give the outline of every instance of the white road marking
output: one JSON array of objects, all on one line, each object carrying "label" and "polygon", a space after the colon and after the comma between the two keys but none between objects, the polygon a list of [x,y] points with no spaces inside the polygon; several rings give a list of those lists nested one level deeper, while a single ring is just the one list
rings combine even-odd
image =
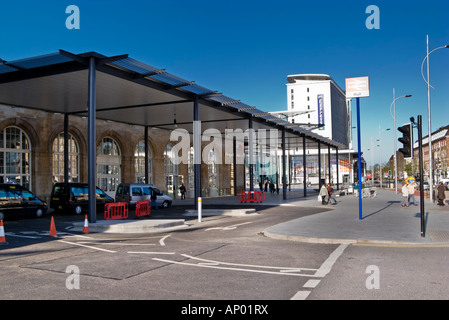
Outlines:
[{"label": "white road marking", "polygon": [[326,260],[316,272],[315,275],[317,277],[324,277],[330,272],[333,265],[340,256],[344,251],[348,245],[349,244],[342,244],[338,247],[332,252]]},{"label": "white road marking", "polygon": [[68,244],[84,247],[96,250],[112,253],[116,253],[116,251],[109,250],[95,247],[89,246],[82,244],[79,243],[66,241],[62,240],[57,240],[60,242],[62,242]]},{"label": "white road marking", "polygon": [[165,246],[165,244],[164,240],[170,236],[171,235],[166,235],[168,236],[163,236],[165,237],[161,238],[159,242],[161,246]]},{"label": "white road marking", "polygon": [[239,226],[251,223],[253,222],[246,222],[244,223],[233,225],[226,227],[215,227],[206,229],[205,231],[216,230],[233,230],[237,228],[237,226]]},{"label": "white road marking", "polygon": [[95,245],[95,244],[108,245],[127,246],[154,246],[157,244],[144,244],[128,243],[110,242],[98,242],[84,241],[80,241],[76,243],[86,244],[90,244]]},{"label": "white road marking", "polygon": [[[176,264],[197,267],[209,268],[234,271],[239,271],[257,273],[280,275],[296,276],[303,277],[314,277],[314,275],[306,274],[292,273],[287,271],[282,273],[279,271],[271,271],[251,269],[244,268],[228,267],[220,266],[220,264],[225,265],[243,266],[259,268],[281,269],[285,270],[285,268],[279,267],[263,266],[249,265],[226,263],[217,262],[209,260],[199,259],[204,261],[200,263],[191,263],[175,261],[156,258],[153,258],[153,260],[172,264]],[[182,254],[182,256],[190,257],[190,256]],[[298,270],[296,268],[291,270]]]},{"label": "white road marking", "polygon": [[[341,255],[349,244],[342,244],[334,250],[324,262],[319,269],[315,272],[314,277],[324,278],[331,270],[332,267],[336,261]],[[290,300],[304,300],[308,297],[311,292],[309,291],[298,291]],[[303,288],[315,288],[319,284],[320,280],[314,279],[310,279],[304,284]]]},{"label": "white road marking", "polygon": [[174,252],[140,252],[134,251],[130,251],[126,253],[131,254],[158,254],[173,255],[176,253]]},{"label": "white road marking", "polygon": [[306,288],[315,288],[320,282],[320,280],[315,279],[311,279],[309,280],[305,283],[303,287]]},{"label": "white road marking", "polygon": [[306,299],[310,293],[310,291],[299,291],[289,300],[306,300]]},{"label": "white road marking", "polygon": [[24,238],[35,239],[39,239],[40,237],[27,236],[23,235],[13,234],[15,233],[6,232],[5,234],[6,236],[10,236]]},{"label": "white road marking", "polygon": [[303,270],[305,270],[314,271],[318,269],[297,268],[282,267],[272,266],[251,265],[249,264],[242,264],[223,262],[205,259],[192,256],[185,254],[180,254],[183,256],[193,260],[198,260],[204,263],[215,264],[228,265],[237,266],[248,267],[266,269],[272,269],[279,270],[279,272],[299,272]]}]

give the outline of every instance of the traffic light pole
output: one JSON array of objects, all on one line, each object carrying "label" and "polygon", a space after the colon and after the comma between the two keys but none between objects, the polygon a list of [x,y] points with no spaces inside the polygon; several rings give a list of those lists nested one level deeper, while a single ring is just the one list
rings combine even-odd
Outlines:
[{"label": "traffic light pole", "polygon": [[418,129],[419,152],[419,162],[420,184],[420,207],[421,229],[421,237],[425,237],[425,218],[424,197],[424,181],[423,176],[424,178],[423,161],[422,139],[422,116],[418,115],[417,125]]}]

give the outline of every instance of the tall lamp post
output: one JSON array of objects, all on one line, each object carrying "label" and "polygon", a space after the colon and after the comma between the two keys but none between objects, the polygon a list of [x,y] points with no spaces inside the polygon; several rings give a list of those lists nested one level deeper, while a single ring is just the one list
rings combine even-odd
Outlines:
[{"label": "tall lamp post", "polygon": [[[449,45],[444,46],[436,48],[429,52],[429,39],[428,34],[426,38],[427,46],[427,54],[422,63],[421,68],[422,77],[427,84],[428,106],[428,131],[429,129],[428,137],[429,159],[429,182],[430,202],[433,202],[433,176],[432,155],[432,141],[431,132],[432,134],[431,125],[431,113],[430,90],[430,80],[429,55],[437,50],[445,48],[449,48]],[[427,80],[424,76],[423,71],[423,65],[427,59]]]},{"label": "tall lamp post", "polygon": [[389,128],[382,130],[381,131],[381,127],[379,124],[379,139],[376,141],[379,141],[380,153],[380,160],[379,164],[380,168],[380,186],[382,189],[382,178],[383,174],[382,169],[382,149],[381,134],[386,131],[388,131],[391,129]]},{"label": "tall lamp post", "polygon": [[[394,147],[394,163],[395,187],[395,193],[397,193],[397,147],[396,128],[396,119],[395,104],[396,100],[400,99],[401,98],[407,98],[413,96],[411,95],[406,95],[395,98],[395,90],[393,87],[393,101],[390,107],[390,112],[394,120]],[[393,114],[392,111],[392,107],[393,109]]]}]

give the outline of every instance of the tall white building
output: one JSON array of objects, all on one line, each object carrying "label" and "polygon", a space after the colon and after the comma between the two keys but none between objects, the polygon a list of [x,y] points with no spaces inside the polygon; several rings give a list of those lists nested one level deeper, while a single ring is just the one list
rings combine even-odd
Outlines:
[{"label": "tall white building", "polygon": [[337,85],[329,75],[319,74],[301,74],[297,75],[289,75],[287,78],[287,93],[288,111],[303,113],[289,118],[290,122],[302,124],[306,127],[310,127],[315,133],[328,138],[345,145],[349,145],[351,124],[350,126],[350,114],[344,91]]},{"label": "tall white building", "polygon": [[[338,171],[340,183],[349,184],[353,182],[352,158],[354,151],[352,150],[350,101],[346,99],[345,93],[328,74],[297,74],[287,76],[287,94],[288,112],[277,112],[287,116],[289,121],[307,128],[317,134],[348,146],[347,150],[338,150]],[[327,182],[337,183],[336,151],[331,149],[331,176],[329,178],[327,162],[328,152],[327,148],[321,150],[323,168],[322,177]],[[292,160],[292,170],[290,179],[291,183],[301,183],[303,178],[302,155],[302,150],[296,150],[291,154]],[[308,154],[307,163],[307,179],[313,184],[318,184],[317,161],[318,150],[311,149]]]}]

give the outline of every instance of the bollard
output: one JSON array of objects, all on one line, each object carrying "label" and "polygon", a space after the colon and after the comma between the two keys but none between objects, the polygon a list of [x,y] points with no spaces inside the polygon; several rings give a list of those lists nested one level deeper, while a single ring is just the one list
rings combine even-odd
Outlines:
[{"label": "bollard", "polygon": [[200,197],[198,197],[198,222],[201,223],[202,221],[202,198]]}]

